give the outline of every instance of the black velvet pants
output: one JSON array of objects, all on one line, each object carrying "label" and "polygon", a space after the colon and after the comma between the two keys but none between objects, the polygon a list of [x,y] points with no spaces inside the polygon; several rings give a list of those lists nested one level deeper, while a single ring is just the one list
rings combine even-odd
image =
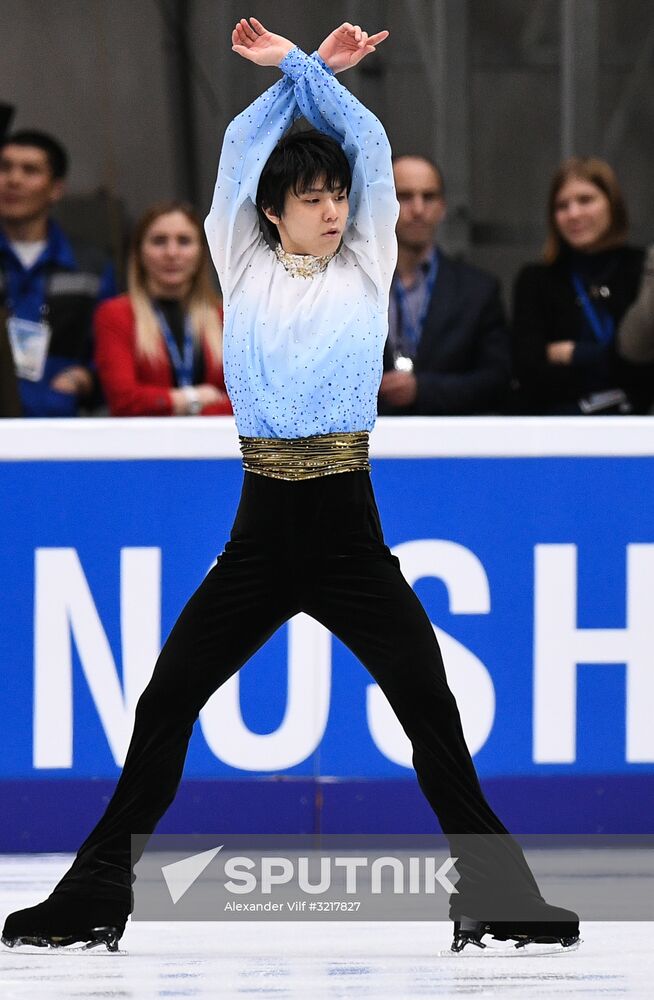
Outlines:
[{"label": "black velvet pants", "polygon": [[[320,622],[352,650],[383,690],[413,746],[413,760],[419,783],[459,861],[461,897],[452,897],[453,906],[471,914],[472,901],[504,891],[514,896],[539,894],[520,849],[484,799],[464,738],[456,703],[446,681],[440,650],[428,617],[384,542],[369,474],[353,471],[294,483],[246,473],[236,519],[225,551],[183,610],[159,656],[152,677],[138,703],[134,730],[121,778],[103,817],[79,850],[75,862],[56,890],[123,898],[131,886],[130,833],[149,834],[172,801],[180,781],[192,727],[207,699],[287,620],[301,610]],[[479,834],[479,849],[460,846],[457,834]]]}]

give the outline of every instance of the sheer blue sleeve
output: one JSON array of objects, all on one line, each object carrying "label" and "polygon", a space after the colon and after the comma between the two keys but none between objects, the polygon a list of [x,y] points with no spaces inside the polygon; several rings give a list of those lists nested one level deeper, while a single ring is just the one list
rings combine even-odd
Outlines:
[{"label": "sheer blue sleeve", "polygon": [[396,263],[397,249],[395,230],[398,208],[394,185],[389,141],[379,120],[344,87],[340,84],[318,56],[309,57],[298,48],[293,48],[279,65],[286,77],[293,80],[295,98],[301,112],[314,127],[336,139],[342,146],[352,169],[352,189],[350,195],[350,216],[344,242],[356,256],[358,263],[376,287],[380,306],[386,304]]},{"label": "sheer blue sleeve", "polygon": [[256,194],[261,172],[272,150],[299,114],[292,81],[285,77],[270,88],[232,121],[225,132],[211,208],[205,223],[206,234],[225,300],[243,272],[260,238],[260,230],[256,206]]}]

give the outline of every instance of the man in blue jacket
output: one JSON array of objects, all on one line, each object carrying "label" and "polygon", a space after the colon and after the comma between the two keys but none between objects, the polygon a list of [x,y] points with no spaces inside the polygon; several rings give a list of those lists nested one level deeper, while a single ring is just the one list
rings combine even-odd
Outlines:
[{"label": "man in blue jacket", "polygon": [[95,385],[92,367],[92,316],[98,302],[115,294],[114,272],[101,252],[91,247],[73,244],[50,216],[53,205],[62,197],[68,164],[67,153],[55,139],[38,131],[19,131],[7,136],[0,147],[0,309],[7,317],[6,324],[19,383],[23,415],[35,417],[75,416],[92,395]]},{"label": "man in blue jacket", "polygon": [[394,174],[400,210],[396,231],[398,242],[398,263],[391,290],[389,308],[389,335],[384,357],[384,373],[379,394],[379,413],[390,415],[457,415],[499,412],[510,380],[510,354],[509,337],[498,281],[486,272],[445,255],[436,243],[437,230],[446,213],[443,177],[434,163],[420,156],[407,155],[394,159]]}]

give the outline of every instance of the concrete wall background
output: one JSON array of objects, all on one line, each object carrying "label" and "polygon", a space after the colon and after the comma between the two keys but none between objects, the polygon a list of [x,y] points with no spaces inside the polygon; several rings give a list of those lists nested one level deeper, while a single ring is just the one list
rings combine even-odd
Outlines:
[{"label": "concrete wall background", "polygon": [[[383,119],[395,150],[437,154],[447,176],[451,218],[442,242],[501,275],[507,289],[519,264],[537,255],[543,235],[543,206],[550,175],[562,155],[562,14],[565,4],[575,4],[596,18],[596,86],[579,100],[593,101],[597,122],[597,152],[606,152],[622,179],[633,219],[633,241],[644,242],[654,238],[653,157],[654,137],[654,7],[649,0],[334,0],[329,5],[315,0],[259,0],[250,7],[268,25],[310,50],[341,20],[358,20],[371,30],[388,26],[393,38],[367,63],[347,76],[348,85]],[[14,127],[40,127],[62,138],[71,153],[70,193],[80,195],[104,186],[123,201],[132,218],[155,199],[184,194],[185,133],[179,116],[179,88],[174,75],[175,38],[169,24],[185,10],[188,16],[195,137],[196,199],[202,212],[208,208],[222,134],[229,119],[277,77],[275,72],[251,66],[230,53],[230,31],[239,14],[248,12],[235,0],[2,0],[3,58],[0,62],[0,99],[17,105]],[[81,203],[69,210],[89,214],[89,204]]]},{"label": "concrete wall background", "polygon": [[4,44],[0,70],[0,96],[17,107],[14,128],[37,127],[57,135],[69,149],[72,167],[68,185],[72,192],[88,191],[100,185],[113,187],[136,213],[154,198],[168,196],[173,186],[171,139],[164,70],[165,37],[155,3],[140,0],[3,0],[2,12]]}]

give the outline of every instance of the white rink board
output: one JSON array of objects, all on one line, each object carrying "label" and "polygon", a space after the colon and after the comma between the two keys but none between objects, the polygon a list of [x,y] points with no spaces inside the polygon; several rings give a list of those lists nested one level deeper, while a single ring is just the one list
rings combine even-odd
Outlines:
[{"label": "white rink board", "polygon": [[[379,418],[371,437],[371,458],[504,457],[616,456],[654,456],[654,419],[647,417],[537,418],[481,417],[455,418]],[[233,417],[206,417],[202,418],[125,418],[10,420],[0,421],[0,461],[59,460],[201,459],[239,458],[238,438]]]}]

